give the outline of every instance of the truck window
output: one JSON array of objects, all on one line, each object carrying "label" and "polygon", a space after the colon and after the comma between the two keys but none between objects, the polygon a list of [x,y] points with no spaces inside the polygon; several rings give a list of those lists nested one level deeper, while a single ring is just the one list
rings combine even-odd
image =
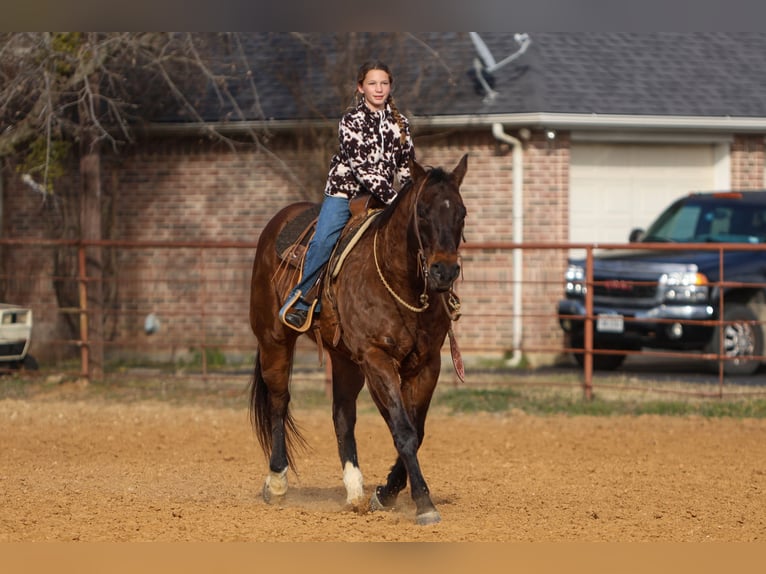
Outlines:
[{"label": "truck window", "polygon": [[701,210],[699,206],[684,206],[674,214],[674,216],[669,218],[659,227],[653,231],[653,235],[668,241],[684,242],[693,241],[695,236],[695,232],[700,216]]},{"label": "truck window", "polygon": [[709,235],[713,236],[713,237],[722,235],[732,233],[731,225],[732,219],[732,210],[728,208],[718,207],[712,211],[712,222],[711,220]]}]

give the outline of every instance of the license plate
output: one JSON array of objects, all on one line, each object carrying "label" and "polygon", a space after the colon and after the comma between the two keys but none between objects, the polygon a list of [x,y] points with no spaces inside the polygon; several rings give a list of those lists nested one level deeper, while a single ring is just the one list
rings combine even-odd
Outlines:
[{"label": "license plate", "polygon": [[596,330],[600,332],[622,333],[624,329],[624,321],[622,315],[614,314],[602,314],[597,316]]}]

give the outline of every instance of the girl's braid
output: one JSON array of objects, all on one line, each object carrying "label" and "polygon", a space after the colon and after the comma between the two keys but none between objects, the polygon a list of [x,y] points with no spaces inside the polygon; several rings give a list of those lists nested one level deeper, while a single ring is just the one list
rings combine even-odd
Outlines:
[{"label": "girl's braid", "polygon": [[398,109],[394,101],[393,95],[390,95],[388,99],[388,105],[390,106],[392,114],[397,123],[400,130],[400,143],[405,145],[407,134],[405,128],[404,121],[401,114]]}]

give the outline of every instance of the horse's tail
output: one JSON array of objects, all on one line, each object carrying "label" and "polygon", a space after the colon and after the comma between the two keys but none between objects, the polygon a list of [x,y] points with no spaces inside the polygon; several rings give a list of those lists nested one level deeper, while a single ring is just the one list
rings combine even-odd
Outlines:
[{"label": "horse's tail", "polygon": [[[249,410],[251,423],[259,443],[266,456],[270,457],[273,443],[272,418],[272,412],[270,402],[270,391],[263,377],[259,350],[256,354],[254,371],[250,387],[250,403]],[[286,450],[286,454],[289,466],[295,470],[294,458],[292,454],[296,447],[306,448],[307,444],[293,418],[288,404],[284,419]]]}]

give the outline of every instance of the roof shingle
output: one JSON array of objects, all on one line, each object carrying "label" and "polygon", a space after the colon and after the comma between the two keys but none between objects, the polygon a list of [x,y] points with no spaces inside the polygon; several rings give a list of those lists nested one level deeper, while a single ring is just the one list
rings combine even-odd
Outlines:
[{"label": "roof shingle", "polygon": [[[336,34],[246,33],[241,35],[256,89],[255,95],[245,82],[245,69],[232,58],[226,64],[242,74],[242,83],[231,87],[247,120],[282,120],[337,118],[350,101],[353,90],[353,74],[359,62],[351,61],[350,49],[388,61],[395,75],[395,92],[401,107],[411,116],[440,116],[477,114],[551,113],[568,114],[611,114],[766,118],[766,33],[692,32],[609,33],[605,32],[530,32],[531,44],[524,54],[492,74],[496,98],[486,99],[471,74],[477,53],[468,33],[350,33]],[[519,49],[513,33],[480,33],[497,62]],[[213,98],[211,89],[206,97],[203,116],[206,120],[237,119],[232,107]],[[180,121],[177,114],[165,113],[158,121]]]}]

